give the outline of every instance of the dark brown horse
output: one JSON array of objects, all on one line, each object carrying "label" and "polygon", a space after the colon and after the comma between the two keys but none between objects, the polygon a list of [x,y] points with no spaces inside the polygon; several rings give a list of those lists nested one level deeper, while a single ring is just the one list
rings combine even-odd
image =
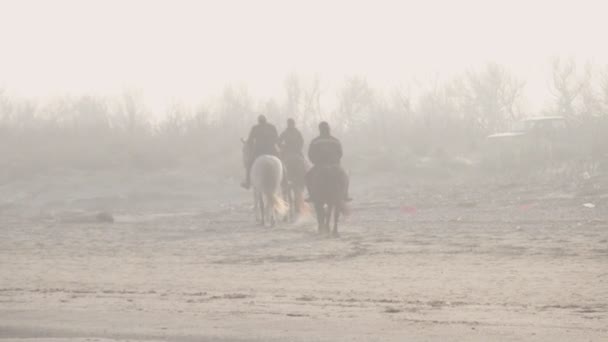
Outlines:
[{"label": "dark brown horse", "polygon": [[[345,195],[348,187],[348,176],[342,168],[338,165],[332,165],[328,166],[318,166],[313,169],[309,179],[309,189],[316,213],[318,225],[318,233],[326,235],[330,235],[334,237],[339,237],[338,225],[341,214],[346,211]],[[329,229],[333,219],[333,228]]]}]

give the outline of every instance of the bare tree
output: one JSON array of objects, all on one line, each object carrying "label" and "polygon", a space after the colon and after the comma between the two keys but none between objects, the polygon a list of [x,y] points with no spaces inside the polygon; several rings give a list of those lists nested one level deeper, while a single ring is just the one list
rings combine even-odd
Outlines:
[{"label": "bare tree", "polygon": [[392,106],[395,111],[399,113],[405,117],[411,116],[413,113],[413,104],[411,90],[409,86],[405,87],[400,85],[399,87],[395,87],[392,91]]},{"label": "bare tree", "polygon": [[408,125],[412,123],[414,116],[414,108],[411,90],[409,87],[398,86],[392,89],[388,98],[386,101],[378,101],[378,108],[384,115],[380,118],[381,136],[387,145],[397,145],[404,144],[403,137],[407,129]]},{"label": "bare tree", "polygon": [[608,117],[608,65],[602,69],[599,75],[599,95],[601,103],[601,110],[600,114]]},{"label": "bare tree", "polygon": [[226,87],[218,104],[218,115],[220,123],[225,129],[234,129],[236,134],[244,134],[253,119],[255,110],[253,100],[246,87],[242,86],[237,87]]},{"label": "bare tree", "polygon": [[159,124],[157,128],[157,133],[173,139],[184,135],[187,129],[187,126],[190,122],[191,112],[183,104],[177,103],[173,103],[168,109],[164,118]]},{"label": "bare tree", "polygon": [[321,97],[322,93],[320,80],[316,75],[309,84],[304,88],[303,103],[303,107],[302,111],[305,123],[307,126],[314,125],[318,121],[322,121]]},{"label": "bare tree", "polygon": [[13,110],[13,106],[8,96],[7,95],[5,90],[0,88],[0,127],[2,128],[6,128],[9,124],[11,115]]},{"label": "bare tree", "polygon": [[100,135],[105,134],[111,127],[111,120],[107,101],[103,98],[90,96],[82,96],[72,101],[68,113],[63,112],[63,116],[69,115],[72,122],[73,129],[77,132],[87,135],[93,134]]},{"label": "bare tree", "polygon": [[558,58],[553,61],[552,80],[549,88],[555,99],[555,112],[560,115],[571,118],[576,115],[575,101],[589,84],[591,77],[591,70],[589,64],[585,69],[583,76],[577,75],[576,64],[572,58],[564,61]]},{"label": "bare tree", "polygon": [[300,81],[296,74],[291,74],[285,79],[284,84],[285,89],[287,97],[286,102],[286,115],[295,119],[299,119],[301,114],[302,92]]},{"label": "bare tree", "polygon": [[286,93],[285,114],[289,117],[294,118],[296,121],[301,122],[304,127],[308,127],[323,119],[321,111],[321,90],[319,78],[315,76],[310,80],[302,78],[295,74],[291,74],[286,79],[284,83]]},{"label": "bare tree", "polygon": [[579,114],[583,117],[587,118],[595,116],[599,116],[604,110],[600,90],[598,91],[595,84],[590,81],[584,83],[582,88],[580,92],[580,107]]},{"label": "bare tree", "polygon": [[505,68],[497,64],[490,63],[482,70],[478,72],[468,72],[464,80],[457,81],[452,84],[452,90],[463,100],[461,103],[463,116],[472,115],[475,121],[484,129],[489,131],[493,131],[505,129],[508,124],[518,118],[521,114],[520,105],[523,92],[524,83],[516,78]]},{"label": "bare tree", "polygon": [[140,91],[131,90],[124,93],[117,112],[114,118],[114,125],[129,134],[133,134],[137,131],[142,132],[146,131],[149,127],[149,123],[146,119],[147,111],[144,102],[142,94]]},{"label": "bare tree", "polygon": [[410,141],[416,153],[424,155],[437,150],[443,150],[446,145],[453,145],[454,140],[453,135],[459,131],[455,125],[458,110],[454,103],[454,97],[449,86],[443,85],[435,81],[431,85],[419,98],[416,109],[417,119],[414,123],[415,128],[411,134]]},{"label": "bare tree", "polygon": [[365,78],[361,77],[351,77],[345,81],[345,83],[338,93],[338,103],[337,114],[344,127],[348,129],[352,129],[364,122],[372,115],[372,110],[375,100],[373,91]]}]

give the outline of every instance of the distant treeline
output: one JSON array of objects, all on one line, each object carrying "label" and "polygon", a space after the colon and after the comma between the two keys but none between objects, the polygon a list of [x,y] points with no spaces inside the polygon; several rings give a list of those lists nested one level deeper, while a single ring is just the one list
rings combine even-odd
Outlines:
[{"label": "distant treeline", "polygon": [[[227,87],[221,96],[212,103],[193,108],[178,104],[171,107],[159,121],[153,122],[140,95],[130,92],[117,99],[87,96],[57,98],[43,103],[31,99],[13,98],[0,91],[0,168],[11,174],[39,172],[55,168],[98,169],[125,167],[141,169],[157,169],[192,164],[211,170],[228,170],[235,175],[241,174],[239,138],[246,135],[256,116],[263,113],[282,130],[286,118],[293,117],[309,139],[315,134],[317,122],[329,120],[336,134],[344,140],[348,161],[359,166],[372,164],[379,168],[397,169],[422,158],[473,158],[479,155],[488,134],[509,129],[512,123],[530,114],[523,109],[526,101],[525,81],[518,79],[505,67],[495,64],[488,64],[478,70],[468,71],[452,79],[423,86],[402,87],[386,92],[376,91],[363,76],[345,79],[336,92],[328,93],[318,79],[304,79],[294,75],[287,76],[284,83],[285,92],[275,99],[261,100],[253,98],[245,87]],[[568,119],[571,134],[579,137],[576,158],[600,159],[608,154],[608,68],[576,65],[575,61],[555,59],[551,78],[546,81],[552,96],[546,100],[547,106],[538,115],[560,115]]]}]

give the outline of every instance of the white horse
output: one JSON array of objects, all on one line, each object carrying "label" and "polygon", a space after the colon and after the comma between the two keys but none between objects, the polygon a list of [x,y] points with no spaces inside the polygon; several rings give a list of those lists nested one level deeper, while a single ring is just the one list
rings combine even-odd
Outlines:
[{"label": "white horse", "polygon": [[[271,155],[259,155],[253,162],[250,172],[250,176],[254,199],[254,208],[256,215],[256,219],[264,226],[268,220],[271,226],[275,226],[277,215],[283,216],[287,213],[288,207],[286,203],[281,197],[281,186],[283,178],[283,167],[279,158]],[[251,157],[251,151],[247,144],[243,145],[243,159],[245,163]]]}]

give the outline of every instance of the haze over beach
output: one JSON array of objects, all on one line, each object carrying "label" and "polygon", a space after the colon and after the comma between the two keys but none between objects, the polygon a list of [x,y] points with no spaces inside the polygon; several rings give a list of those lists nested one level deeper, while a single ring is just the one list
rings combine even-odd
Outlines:
[{"label": "haze over beach", "polygon": [[0,0],[0,342],[77,342],[158,341],[197,342],[473,341],[604,342],[608,334],[608,59],[606,5],[601,1],[370,1]]}]

